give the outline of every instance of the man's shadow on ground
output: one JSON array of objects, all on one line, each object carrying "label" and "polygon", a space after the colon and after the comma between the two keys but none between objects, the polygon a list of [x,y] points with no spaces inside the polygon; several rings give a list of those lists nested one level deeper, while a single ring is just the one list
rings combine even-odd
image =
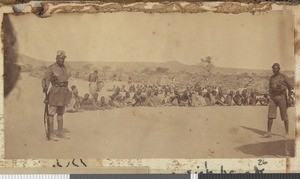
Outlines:
[{"label": "man's shadow on ground", "polygon": [[[283,140],[271,141],[261,142],[253,144],[249,144],[241,146],[236,148],[236,150],[243,152],[244,154],[248,154],[253,155],[257,157],[264,156],[269,156],[284,157],[288,156],[293,157],[295,156],[295,140],[293,139],[288,139],[284,140],[283,138]],[[240,127],[253,132],[262,136],[265,134],[265,131],[248,127],[242,126],[240,126]],[[277,134],[272,134],[276,136],[282,136]]]},{"label": "man's shadow on ground", "polygon": [[[244,129],[248,130],[261,136],[262,138],[265,133],[266,135],[266,131],[261,130],[249,127],[243,126],[238,126]],[[272,133],[273,136],[285,137],[284,136],[277,134]]]}]

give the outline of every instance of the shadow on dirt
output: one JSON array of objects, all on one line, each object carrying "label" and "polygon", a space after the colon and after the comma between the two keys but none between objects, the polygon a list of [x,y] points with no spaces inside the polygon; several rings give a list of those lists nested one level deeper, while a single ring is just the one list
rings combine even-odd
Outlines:
[{"label": "shadow on dirt", "polygon": [[[238,126],[244,129],[248,130],[259,135],[263,136],[266,132],[266,131],[261,130],[249,127],[243,126]],[[272,135],[277,136],[284,137],[284,136],[277,134],[272,133]]]},{"label": "shadow on dirt", "polygon": [[244,145],[237,148],[235,149],[242,152],[245,154],[252,155],[253,155],[257,157],[264,156],[268,156],[285,157],[289,156],[290,157],[294,157],[295,155],[295,140],[291,139],[287,140],[282,140],[276,141],[264,142],[252,144]]}]

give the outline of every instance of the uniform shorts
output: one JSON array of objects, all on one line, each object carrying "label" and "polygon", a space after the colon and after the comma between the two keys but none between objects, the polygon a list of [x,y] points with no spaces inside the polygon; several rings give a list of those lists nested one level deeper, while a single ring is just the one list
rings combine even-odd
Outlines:
[{"label": "uniform shorts", "polygon": [[269,106],[268,114],[268,118],[273,119],[275,119],[277,114],[277,107],[279,107],[281,117],[282,121],[284,121],[288,120],[287,109],[287,100],[285,95],[284,94],[282,95],[271,96]]},{"label": "uniform shorts", "polygon": [[65,107],[63,106],[51,106],[50,104],[49,108],[49,112],[48,110],[50,116],[54,116],[57,112],[58,115],[63,115],[65,110]]}]

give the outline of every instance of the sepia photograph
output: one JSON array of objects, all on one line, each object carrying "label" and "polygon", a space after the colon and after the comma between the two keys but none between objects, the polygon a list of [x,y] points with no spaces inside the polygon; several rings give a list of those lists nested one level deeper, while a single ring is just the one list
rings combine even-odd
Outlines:
[{"label": "sepia photograph", "polygon": [[126,12],[85,14],[75,13],[57,14],[42,18],[32,14],[4,14],[3,20],[4,70],[4,120],[5,159],[56,158],[138,159],[165,158],[202,159],[227,158],[278,158],[295,156],[296,99],[295,90],[294,31],[293,25],[294,21],[291,11],[270,11],[262,14],[174,13],[154,13]]}]

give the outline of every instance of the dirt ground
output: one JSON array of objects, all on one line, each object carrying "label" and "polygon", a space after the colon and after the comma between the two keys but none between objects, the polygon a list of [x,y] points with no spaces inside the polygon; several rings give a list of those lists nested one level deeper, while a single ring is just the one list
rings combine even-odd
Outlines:
[{"label": "dirt ground", "polygon": [[[4,114],[5,118],[5,158],[84,158],[96,158],[100,159],[111,158],[225,158],[274,157],[282,157],[287,155],[294,156],[295,108],[289,108],[290,128],[290,137],[287,139],[283,137],[284,131],[284,126],[280,118],[275,120],[273,126],[273,137],[268,139],[261,137],[265,132],[267,121],[266,117],[268,108],[263,106],[241,106],[221,107],[223,106],[193,108],[189,107],[138,107],[122,108],[103,111],[87,111],[75,113],[65,113],[64,118],[64,126],[71,139],[62,139],[58,141],[47,141],[43,122],[44,98],[41,88],[41,83],[39,79],[30,77],[23,73],[21,78],[12,92],[5,100]],[[76,84],[81,94],[88,91],[88,83],[80,80],[71,80],[71,84]]]}]

